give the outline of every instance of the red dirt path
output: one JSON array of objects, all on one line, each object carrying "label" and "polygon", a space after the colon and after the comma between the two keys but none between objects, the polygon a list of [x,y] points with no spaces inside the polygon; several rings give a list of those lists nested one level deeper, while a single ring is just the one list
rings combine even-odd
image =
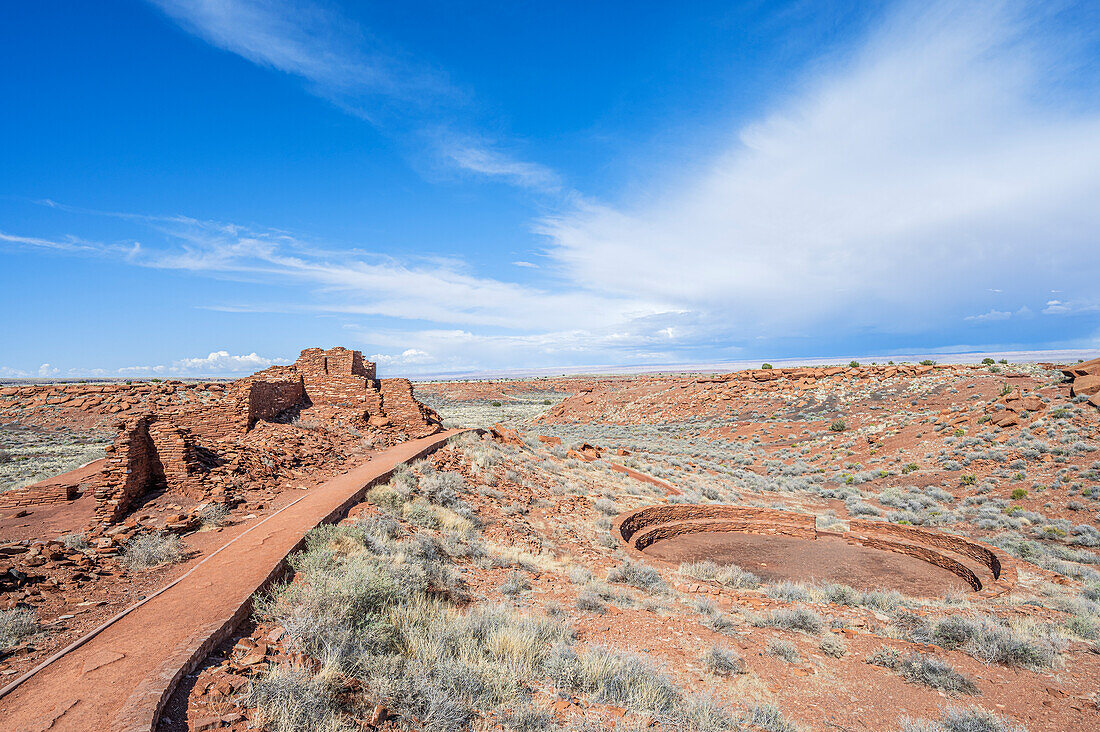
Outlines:
[{"label": "red dirt path", "polygon": [[0,700],[0,729],[12,732],[38,732],[46,730],[150,730],[175,681],[237,622],[250,597],[277,572],[284,558],[294,550],[308,530],[342,512],[359,498],[369,484],[387,475],[395,466],[429,452],[461,430],[454,430],[401,444],[375,455],[372,460],[307,492],[302,498],[252,527],[179,579],[178,583],[118,620],[82,646],[58,659]]}]

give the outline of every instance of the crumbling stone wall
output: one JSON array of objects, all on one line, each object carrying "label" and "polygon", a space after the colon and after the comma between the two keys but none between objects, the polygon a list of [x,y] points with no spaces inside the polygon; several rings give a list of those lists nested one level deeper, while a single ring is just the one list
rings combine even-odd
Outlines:
[{"label": "crumbling stone wall", "polygon": [[252,381],[247,387],[247,407],[244,414],[243,432],[249,431],[259,420],[271,420],[283,413],[304,403],[305,395],[303,380],[299,378],[276,381]]},{"label": "crumbling stone wall", "polygon": [[76,497],[77,486],[72,484],[57,483],[43,484],[38,484],[7,490],[0,494],[0,509],[18,508],[31,506],[61,503]]},{"label": "crumbling stone wall", "polygon": [[410,380],[401,378],[382,379],[380,383],[381,397],[381,411],[397,427],[413,437],[419,437],[434,433],[440,429],[441,421],[438,414],[415,399]]},{"label": "crumbling stone wall", "polygon": [[152,415],[144,415],[124,423],[113,445],[109,447],[104,480],[95,492],[97,518],[111,523],[121,518],[138,498],[144,494],[153,482],[164,479],[164,470],[157,457],[149,432],[149,426],[156,418]]}]

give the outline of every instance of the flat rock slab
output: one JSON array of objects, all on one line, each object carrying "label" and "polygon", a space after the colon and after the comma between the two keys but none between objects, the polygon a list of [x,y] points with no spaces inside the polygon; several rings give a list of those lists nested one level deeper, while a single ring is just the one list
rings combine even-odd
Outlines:
[{"label": "flat rock slab", "polygon": [[65,654],[0,699],[0,728],[5,732],[88,731],[149,732],[178,679],[236,626],[254,593],[277,574],[284,559],[295,549],[309,530],[343,512],[361,498],[366,488],[402,463],[417,458],[435,449],[461,430],[453,430],[401,444],[375,455],[372,460],[310,490],[299,499],[254,525],[191,569],[170,587],[114,622],[85,644]]}]

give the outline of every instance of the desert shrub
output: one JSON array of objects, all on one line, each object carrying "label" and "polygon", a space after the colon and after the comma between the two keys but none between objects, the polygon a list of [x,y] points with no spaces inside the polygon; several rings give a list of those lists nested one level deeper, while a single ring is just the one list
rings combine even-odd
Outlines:
[{"label": "desert shrub", "polygon": [[592,590],[584,590],[579,594],[575,604],[576,608],[584,612],[593,612],[602,614],[606,612],[607,606],[601,597]]},{"label": "desert shrub", "polygon": [[208,529],[223,526],[226,522],[230,512],[229,507],[221,503],[210,503],[203,508],[199,515],[203,528]]},{"label": "desert shrub", "polygon": [[643,657],[621,653],[597,646],[579,658],[579,669],[577,690],[590,694],[600,703],[620,705],[655,713],[667,712],[678,706],[681,701],[681,693],[668,678]]},{"label": "desert shrub", "polygon": [[69,533],[60,538],[65,547],[72,549],[82,550],[88,548],[89,544],[86,537],[83,533]]},{"label": "desert shrub", "polygon": [[1081,524],[1069,529],[1071,537],[1067,543],[1078,545],[1092,547],[1100,546],[1100,532],[1092,526],[1085,524]]},{"label": "desert shrub", "polygon": [[830,603],[840,605],[855,606],[859,605],[859,600],[860,592],[849,586],[835,583],[827,583],[822,588],[825,599]]},{"label": "desert shrub", "polygon": [[614,515],[619,513],[618,506],[612,501],[606,498],[599,498],[594,502],[594,506],[597,510],[606,515]]},{"label": "desert shrub", "polygon": [[514,710],[506,710],[500,717],[500,721],[506,731],[513,732],[540,732],[544,730],[557,729],[556,718],[547,710],[536,709],[526,705]]},{"label": "desert shrub", "polygon": [[516,596],[526,591],[530,590],[531,586],[526,574],[512,569],[507,576],[500,588],[502,593],[509,596]]},{"label": "desert shrub", "polygon": [[341,732],[351,729],[342,722],[333,691],[319,678],[313,678],[304,668],[289,666],[279,666],[269,674],[252,682],[245,702],[248,706],[257,708],[263,729],[273,732]]},{"label": "desert shrub", "polygon": [[[973,679],[956,671],[950,664],[941,659],[916,653],[909,653],[902,657],[893,659],[892,664],[887,666],[898,673],[908,682],[919,684],[951,693],[975,694],[980,693]],[[884,663],[878,665],[888,665]]]},{"label": "desert shrub", "polygon": [[858,368],[860,365],[859,361],[853,360],[849,362],[849,367],[852,368]]},{"label": "desert shrub", "polygon": [[809,591],[804,585],[789,581],[783,581],[783,582],[771,585],[765,589],[765,593],[768,597],[789,602],[809,602],[811,598]]},{"label": "desert shrub", "polygon": [[658,570],[652,567],[639,563],[626,560],[620,566],[613,569],[609,572],[607,577],[608,581],[625,584],[650,592],[665,590],[666,585]]},{"label": "desert shrub", "polygon": [[438,471],[425,476],[420,482],[419,489],[426,499],[432,503],[446,507],[452,507],[459,503],[458,493],[464,489],[465,485],[464,479],[460,473],[449,471]]},{"label": "desert shrub", "polygon": [[1059,652],[1050,638],[1030,638],[988,617],[975,620],[955,616],[939,621],[933,628],[932,637],[938,644],[949,650],[959,648],[982,661],[1008,666],[1016,666],[1028,668],[1046,668],[1052,666]]},{"label": "desert shrub", "polygon": [[39,628],[37,616],[33,610],[22,608],[15,608],[7,610],[0,610],[0,655],[15,647],[23,640],[37,633]]},{"label": "desert shrub", "polygon": [[503,404],[499,401],[492,401],[490,406],[497,407],[501,407],[502,405]]},{"label": "desert shrub", "polygon": [[837,419],[830,424],[830,430],[836,432],[842,432],[847,429],[846,422],[841,419]]},{"label": "desert shrub", "polygon": [[780,710],[771,704],[754,704],[749,709],[745,717],[745,722],[767,732],[798,732],[798,728],[786,720]]},{"label": "desert shrub", "polygon": [[1015,488],[1011,493],[1011,498],[1014,500],[1020,500],[1028,496],[1028,490],[1021,488]]},{"label": "desert shrub", "polygon": [[835,658],[840,658],[844,656],[847,650],[844,644],[838,636],[829,634],[823,637],[819,645],[819,649],[826,655]]},{"label": "desert shrub", "polygon": [[788,663],[796,663],[799,659],[799,655],[797,649],[792,643],[777,639],[770,639],[766,648],[766,652],[770,655]]},{"label": "desert shrub", "polygon": [[734,650],[714,645],[700,658],[705,668],[710,672],[717,675],[742,674],[747,672],[742,658]]},{"label": "desert shrub", "polygon": [[979,707],[971,707],[966,709],[950,708],[943,711],[938,722],[931,723],[905,718],[901,719],[901,732],[1027,732],[1024,727],[1016,725],[1003,717]]},{"label": "desert shrub", "polygon": [[779,628],[785,630],[793,630],[806,632],[814,634],[820,633],[824,626],[824,622],[820,615],[806,608],[799,607],[792,609],[782,609],[771,612],[761,620],[761,625]]},{"label": "desert shrub", "polygon": [[731,715],[728,707],[712,696],[697,694],[686,697],[683,704],[669,712],[661,713],[656,720],[660,728],[682,730],[686,732],[738,732],[742,729],[738,720]]},{"label": "desert shrub", "polygon": [[121,557],[121,562],[130,569],[143,569],[182,562],[184,558],[183,546],[178,536],[162,533],[142,534],[131,539]]},{"label": "desert shrub", "polygon": [[736,565],[730,564],[721,566],[711,561],[692,562],[679,565],[678,573],[685,576],[706,581],[714,581],[725,586],[741,588],[754,588],[760,585],[760,579],[752,573]]}]

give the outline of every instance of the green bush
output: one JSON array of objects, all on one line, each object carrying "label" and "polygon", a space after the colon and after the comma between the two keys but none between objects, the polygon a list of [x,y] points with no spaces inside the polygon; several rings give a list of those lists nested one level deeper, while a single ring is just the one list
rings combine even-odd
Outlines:
[{"label": "green bush", "polygon": [[763,363],[761,367],[763,369],[773,369],[773,368],[772,364],[768,363]]},{"label": "green bush", "polygon": [[492,401],[491,404],[494,407],[501,407],[502,405],[503,404],[499,401]]},{"label": "green bush", "polygon": [[982,364],[989,365],[991,365],[995,363],[995,359],[988,357],[987,357],[982,360]]},{"label": "green bush", "polygon": [[1013,500],[1020,500],[1026,498],[1028,495],[1028,490],[1021,488],[1017,488],[1012,491],[1010,495]]},{"label": "green bush", "polygon": [[929,359],[925,359],[920,362],[920,364],[926,366],[930,366],[935,365],[936,361]]},{"label": "green bush", "polygon": [[961,476],[960,483],[964,486],[973,486],[976,482],[976,476],[972,474],[966,474]]},{"label": "green bush", "polygon": [[860,368],[860,364],[857,360],[853,360],[849,362],[849,367],[852,368]]},{"label": "green bush", "polygon": [[829,430],[836,432],[844,432],[847,428],[845,421],[841,419],[838,419],[831,423]]}]

